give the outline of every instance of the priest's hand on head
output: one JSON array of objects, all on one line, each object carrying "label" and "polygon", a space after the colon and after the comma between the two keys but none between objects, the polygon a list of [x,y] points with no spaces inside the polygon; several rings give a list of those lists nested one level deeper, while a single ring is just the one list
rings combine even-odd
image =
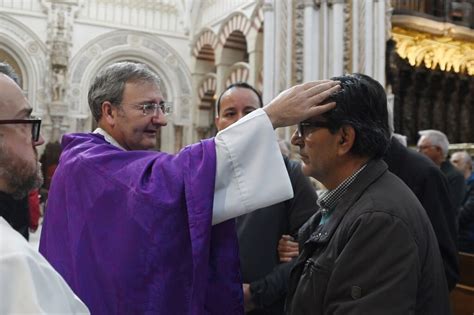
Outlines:
[{"label": "priest's hand on head", "polygon": [[296,124],[311,117],[319,115],[335,107],[335,102],[325,103],[325,100],[333,93],[341,89],[338,81],[326,80],[319,81],[314,81],[294,86],[282,92],[267,105],[264,108],[271,121],[274,128],[289,126]]}]

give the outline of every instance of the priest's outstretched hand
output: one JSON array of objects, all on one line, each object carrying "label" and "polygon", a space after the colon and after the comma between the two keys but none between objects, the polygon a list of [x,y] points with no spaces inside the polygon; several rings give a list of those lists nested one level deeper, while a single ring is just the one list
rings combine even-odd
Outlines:
[{"label": "priest's outstretched hand", "polygon": [[264,108],[274,128],[284,127],[296,124],[311,117],[319,115],[330,110],[336,106],[334,102],[325,103],[324,101],[332,94],[340,90],[339,82],[330,80],[318,80],[294,86],[282,92],[267,105]]}]

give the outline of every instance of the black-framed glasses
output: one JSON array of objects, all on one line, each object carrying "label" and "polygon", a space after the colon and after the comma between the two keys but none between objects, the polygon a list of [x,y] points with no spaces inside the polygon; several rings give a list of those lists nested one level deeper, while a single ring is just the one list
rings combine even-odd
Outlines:
[{"label": "black-framed glasses", "polygon": [[157,103],[146,103],[135,105],[138,109],[142,110],[144,116],[146,116],[153,115],[153,116],[157,115],[158,111],[158,109],[166,116],[172,112],[172,108],[171,103],[167,102],[160,102],[159,104]]},{"label": "black-framed glasses", "polygon": [[300,122],[297,129],[298,137],[302,137],[306,136],[307,130],[310,128],[326,128],[330,129],[332,127],[330,123],[326,121],[314,121],[312,122]]},{"label": "black-framed glasses", "polygon": [[39,141],[40,136],[40,132],[41,120],[40,118],[33,117],[29,119],[22,119],[4,120],[0,120],[0,124],[31,124],[32,126],[31,130],[32,134],[32,138],[33,142],[35,142]]}]

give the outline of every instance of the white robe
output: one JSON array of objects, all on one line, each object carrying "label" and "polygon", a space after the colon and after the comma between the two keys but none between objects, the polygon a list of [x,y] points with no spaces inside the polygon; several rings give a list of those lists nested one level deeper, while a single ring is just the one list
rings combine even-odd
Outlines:
[{"label": "white robe", "polygon": [[87,308],[78,298],[59,274],[52,267],[41,254],[40,254],[16,231],[0,216],[0,314],[4,315],[13,314],[90,314]]}]

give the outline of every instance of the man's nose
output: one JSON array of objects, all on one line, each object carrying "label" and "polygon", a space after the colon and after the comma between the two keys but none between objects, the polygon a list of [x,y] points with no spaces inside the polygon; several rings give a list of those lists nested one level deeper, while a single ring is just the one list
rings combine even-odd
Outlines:
[{"label": "man's nose", "polygon": [[34,141],[33,144],[34,146],[38,146],[44,144],[45,141],[42,135],[43,134],[40,134],[38,140],[39,141]]},{"label": "man's nose", "polygon": [[165,115],[160,111],[159,112],[157,115],[153,115],[152,118],[152,122],[154,125],[165,126],[167,125],[167,119]]},{"label": "man's nose", "polygon": [[303,146],[304,143],[302,137],[299,137],[298,132],[296,129],[292,135],[291,140],[291,144],[297,146]]}]

